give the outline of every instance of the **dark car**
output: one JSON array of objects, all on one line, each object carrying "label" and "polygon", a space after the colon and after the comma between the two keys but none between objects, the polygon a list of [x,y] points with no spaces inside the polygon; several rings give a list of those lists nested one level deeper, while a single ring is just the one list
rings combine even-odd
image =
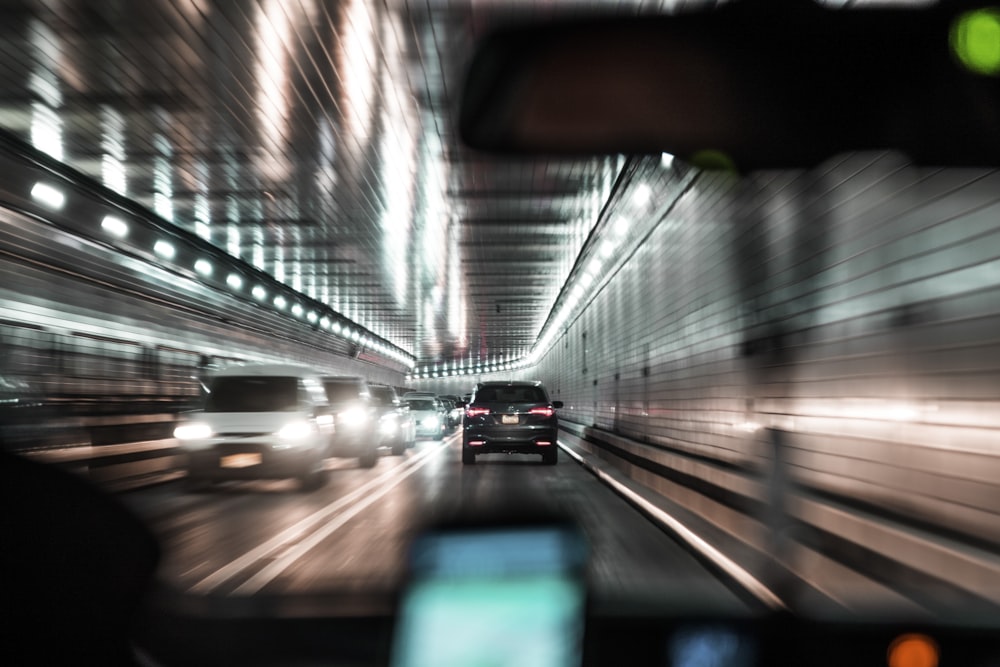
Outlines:
[{"label": "dark car", "polygon": [[447,413],[448,425],[451,429],[461,423],[463,411],[462,400],[456,395],[446,395],[439,395],[438,399],[444,403]]},{"label": "dark car", "polygon": [[394,387],[388,385],[370,384],[369,389],[377,415],[379,440],[380,446],[389,447],[393,455],[402,455],[407,448],[414,446],[416,436],[414,419],[407,405],[399,397]]},{"label": "dark car", "polygon": [[331,444],[331,455],[341,457],[357,457],[362,467],[373,467],[377,461],[379,444],[378,431],[378,415],[372,401],[368,385],[364,378],[352,376],[324,376],[322,380],[330,406],[335,417],[335,430]]},{"label": "dark car", "polygon": [[555,464],[558,459],[557,439],[558,431],[557,409],[563,406],[562,401],[551,401],[544,387],[539,382],[488,382],[478,384],[466,408],[463,430],[462,464],[473,464],[479,454],[502,453],[540,454],[544,463]]}]

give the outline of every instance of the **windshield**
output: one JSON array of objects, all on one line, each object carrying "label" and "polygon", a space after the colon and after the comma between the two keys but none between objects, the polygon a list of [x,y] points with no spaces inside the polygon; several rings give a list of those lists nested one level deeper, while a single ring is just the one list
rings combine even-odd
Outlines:
[{"label": "windshield", "polygon": [[[628,664],[633,640],[648,665],[745,664],[698,648],[744,645],[695,628],[686,653],[659,621],[670,619],[790,619],[827,624],[913,624],[1000,627],[1000,8],[970,1],[702,0],[624,1],[180,0],[61,2],[5,0],[0,14],[0,448],[75,476],[129,507],[162,548],[150,594],[117,618],[141,619],[155,658],[169,664],[312,664],[342,645],[336,664],[376,664],[417,575],[509,573],[504,562],[475,567],[477,557],[508,555],[517,567],[551,565],[508,547],[419,555],[412,546],[440,520],[474,525],[557,518],[582,533],[587,552],[544,583],[586,612],[587,649],[615,653],[586,664]],[[14,579],[28,561],[58,570],[113,524],[79,518],[68,500],[28,490],[3,500],[43,514],[6,545],[60,545],[52,561],[26,555],[5,570]],[[528,654],[528,622],[492,636],[466,632],[475,612],[442,621],[446,640]],[[58,592],[34,598],[53,614],[76,588],[41,571]],[[507,580],[462,588],[517,603]],[[318,643],[281,623],[307,620],[330,632]],[[68,545],[41,540],[41,530],[78,525]],[[825,658],[828,644],[803,633],[793,642]],[[127,583],[130,579],[75,573],[70,581]],[[899,631],[875,642],[880,665]],[[547,605],[537,617],[557,626],[565,617]],[[563,553],[543,536],[533,555]],[[187,637],[208,653],[189,660]]]},{"label": "windshield", "polygon": [[293,411],[299,409],[299,387],[297,377],[254,377],[226,376],[216,378],[211,382],[210,389],[204,408],[205,412],[270,412]]},{"label": "windshield", "polygon": [[357,382],[349,381],[338,382],[336,381],[324,381],[324,385],[327,398],[331,403],[343,402],[358,399],[360,395],[360,387]]}]

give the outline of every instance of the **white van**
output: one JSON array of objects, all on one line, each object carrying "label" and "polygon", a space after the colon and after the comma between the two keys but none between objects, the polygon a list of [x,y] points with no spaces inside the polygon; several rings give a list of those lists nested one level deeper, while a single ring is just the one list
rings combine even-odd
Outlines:
[{"label": "white van", "polygon": [[208,377],[207,392],[203,409],[186,415],[174,433],[186,455],[188,482],[192,488],[222,480],[295,477],[306,489],[318,488],[324,481],[325,460],[329,453],[335,426],[321,378],[313,369],[291,365],[255,364],[233,366],[212,372]]}]

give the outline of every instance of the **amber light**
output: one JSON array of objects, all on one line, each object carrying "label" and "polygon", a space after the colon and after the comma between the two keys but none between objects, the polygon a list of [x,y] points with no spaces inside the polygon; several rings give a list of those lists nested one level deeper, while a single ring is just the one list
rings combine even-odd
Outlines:
[{"label": "amber light", "polygon": [[887,655],[889,667],[938,667],[939,653],[936,643],[927,636],[919,634],[907,634],[897,637],[890,645]]}]

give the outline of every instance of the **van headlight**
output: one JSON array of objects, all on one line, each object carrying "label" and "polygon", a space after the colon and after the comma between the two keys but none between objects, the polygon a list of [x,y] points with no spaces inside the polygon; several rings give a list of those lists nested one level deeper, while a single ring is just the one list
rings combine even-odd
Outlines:
[{"label": "van headlight", "polygon": [[305,421],[295,421],[287,424],[277,431],[276,435],[282,440],[291,441],[300,441],[312,435],[313,431],[312,425]]},{"label": "van headlight", "polygon": [[389,434],[395,432],[397,425],[395,416],[391,415],[387,415],[380,420],[379,427],[382,434]]},{"label": "van headlight", "polygon": [[174,437],[180,440],[198,440],[211,438],[214,434],[213,429],[207,424],[199,422],[191,422],[179,425],[175,428],[173,433]]},{"label": "van headlight", "polygon": [[355,406],[340,412],[339,415],[339,421],[346,426],[360,426],[367,422],[369,418],[368,412],[362,406]]}]

